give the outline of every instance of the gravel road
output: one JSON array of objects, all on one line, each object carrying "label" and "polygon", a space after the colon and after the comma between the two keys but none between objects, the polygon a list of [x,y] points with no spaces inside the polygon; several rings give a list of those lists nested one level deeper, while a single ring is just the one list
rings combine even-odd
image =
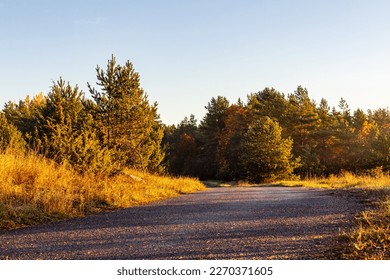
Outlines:
[{"label": "gravel road", "polygon": [[210,188],[205,191],[189,194],[147,205],[114,211],[55,223],[9,231],[0,231],[0,259],[319,259],[334,258],[329,250],[338,243],[336,237],[339,232],[349,228],[354,216],[363,207],[356,199],[335,195],[328,190],[280,187],[259,187],[241,188],[230,187],[228,188]]}]

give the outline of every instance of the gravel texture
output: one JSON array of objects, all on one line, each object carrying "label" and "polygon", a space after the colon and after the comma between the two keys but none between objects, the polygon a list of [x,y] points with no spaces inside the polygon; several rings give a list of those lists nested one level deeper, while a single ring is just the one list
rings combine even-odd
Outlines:
[{"label": "gravel texture", "polygon": [[354,197],[339,196],[328,190],[280,187],[230,187],[228,188],[210,188],[204,191],[173,198],[143,206],[129,208],[55,223],[9,231],[0,231],[0,259],[330,259],[335,258],[332,252],[338,244],[337,235],[351,226],[354,217],[363,207]]}]

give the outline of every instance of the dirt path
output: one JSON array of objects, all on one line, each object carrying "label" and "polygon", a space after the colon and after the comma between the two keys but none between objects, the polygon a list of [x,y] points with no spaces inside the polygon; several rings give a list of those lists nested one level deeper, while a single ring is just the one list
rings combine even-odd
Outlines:
[{"label": "dirt path", "polygon": [[300,188],[274,187],[253,187],[251,188],[213,188],[200,192],[162,201],[145,206],[130,208],[102,214],[40,226],[10,231],[0,231],[0,259],[183,259],[313,259],[332,258],[328,250],[338,242],[335,237],[340,231],[349,227],[354,216],[362,207],[356,200],[334,195],[329,191]]}]

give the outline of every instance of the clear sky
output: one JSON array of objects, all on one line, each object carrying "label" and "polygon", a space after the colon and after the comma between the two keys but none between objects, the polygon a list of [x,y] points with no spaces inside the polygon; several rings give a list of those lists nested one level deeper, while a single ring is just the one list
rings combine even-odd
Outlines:
[{"label": "clear sky", "polygon": [[390,1],[330,0],[255,0],[162,0],[158,1],[108,0],[46,0],[0,0],[0,108],[9,100],[16,101],[30,95],[49,92],[52,82],[62,77],[73,85],[77,84],[87,93],[87,82],[94,84],[96,80],[95,69],[98,64],[104,68],[112,53],[121,65],[130,60],[141,77],[141,84],[152,102],[157,101],[162,121],[168,124],[176,123],[192,113],[200,120],[205,112],[204,107],[213,96],[222,95],[234,103],[240,96],[244,101],[249,93],[272,87],[287,94],[293,92],[299,85],[308,88],[310,96],[318,102],[322,97],[328,100],[331,106],[336,106],[342,96],[353,110],[357,108],[368,109],[386,108],[390,106]]}]

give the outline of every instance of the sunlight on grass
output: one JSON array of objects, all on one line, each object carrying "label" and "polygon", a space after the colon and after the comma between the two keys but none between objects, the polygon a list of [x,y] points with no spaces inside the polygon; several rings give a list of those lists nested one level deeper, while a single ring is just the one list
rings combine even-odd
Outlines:
[{"label": "sunlight on grass", "polygon": [[71,170],[69,166],[56,164],[45,158],[31,154],[27,155],[14,153],[0,154],[0,228],[13,228],[40,223],[45,221],[85,215],[85,214],[99,212],[105,209],[109,209],[134,206],[204,189],[204,185],[196,179],[186,178],[176,178],[165,176],[157,176],[135,170],[128,169],[114,176],[80,175]]},{"label": "sunlight on grass", "polygon": [[351,187],[370,188],[376,189],[379,188],[390,188],[390,176],[384,173],[379,169],[375,169],[370,174],[357,176],[350,172],[345,171],[338,175],[331,175],[328,177],[324,177],[312,178],[303,180],[291,181],[279,181],[275,183],[288,186],[300,186],[318,188],[347,188]]},{"label": "sunlight on grass", "polygon": [[388,196],[386,201],[381,201],[378,205],[378,209],[365,211],[358,217],[359,227],[358,229],[352,232],[349,238],[353,245],[353,247],[346,251],[345,256],[350,259],[390,259],[389,244],[390,246],[390,201]]}]

